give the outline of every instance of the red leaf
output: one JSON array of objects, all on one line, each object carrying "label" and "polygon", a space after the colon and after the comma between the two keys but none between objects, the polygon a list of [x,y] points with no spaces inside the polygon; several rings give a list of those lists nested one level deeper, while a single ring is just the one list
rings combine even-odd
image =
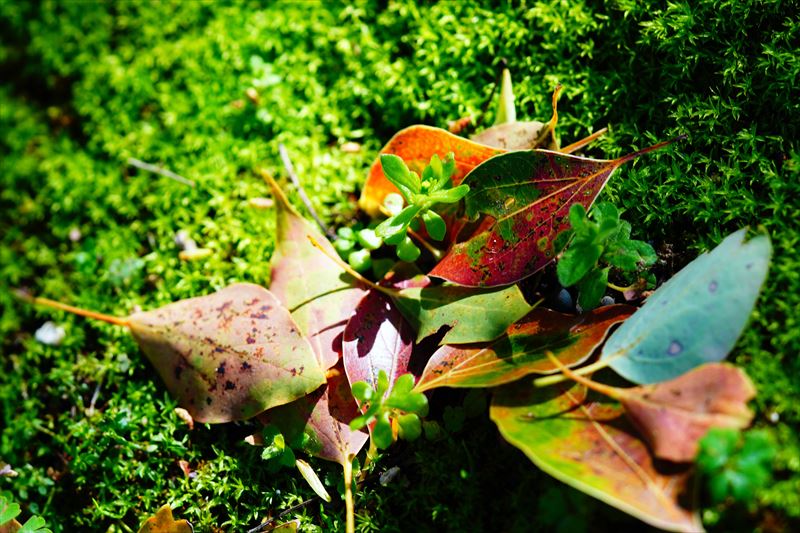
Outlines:
[{"label": "red leaf", "polygon": [[489,228],[454,246],[429,274],[465,286],[488,287],[512,284],[538,271],[555,258],[553,242],[557,234],[569,227],[568,215],[571,205],[578,203],[588,209],[616,168],[639,155],[659,148],[668,143],[662,143],[616,160],[596,160],[543,150],[512,152],[492,158],[474,169],[463,181],[472,188],[465,198],[467,216],[475,220],[482,214],[494,218]]}]

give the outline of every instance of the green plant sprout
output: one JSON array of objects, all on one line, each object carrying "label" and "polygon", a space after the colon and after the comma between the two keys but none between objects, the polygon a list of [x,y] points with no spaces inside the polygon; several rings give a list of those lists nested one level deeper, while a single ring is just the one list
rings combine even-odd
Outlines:
[{"label": "green plant sprout", "polygon": [[444,163],[435,153],[420,176],[409,169],[400,157],[390,154],[381,155],[380,160],[383,171],[388,180],[397,187],[408,205],[379,224],[374,231],[386,244],[396,246],[397,257],[403,261],[412,262],[418,258],[421,252],[408,235],[409,229],[414,230],[415,223],[421,219],[429,236],[436,241],[441,241],[446,235],[446,224],[443,218],[431,208],[437,204],[453,204],[462,199],[469,192],[469,186],[463,185],[452,187],[451,177],[456,169],[454,155],[451,151],[445,158]]},{"label": "green plant sprout", "polygon": [[[631,224],[620,219],[619,210],[612,204],[602,201],[593,207],[590,220],[583,205],[576,203],[571,206],[569,214],[570,229],[559,234],[556,241],[556,249],[562,249],[569,242],[569,247],[562,254],[557,265],[558,280],[564,287],[577,286],[579,292],[578,303],[583,310],[590,310],[597,307],[607,287],[623,291],[653,284],[652,273],[642,277],[642,272],[653,265],[657,259],[656,252],[648,243],[630,238]],[[620,271],[628,278],[636,278],[630,287],[621,287],[609,283],[608,278],[612,267]]]},{"label": "green plant sprout", "polygon": [[736,501],[747,502],[754,498],[756,491],[767,486],[771,479],[772,463],[776,453],[775,445],[765,431],[750,431],[743,434],[736,430],[724,428],[712,428],[701,440],[696,462],[700,471],[706,479],[706,485],[714,503],[720,503],[729,498]]},{"label": "green plant sprout", "polygon": [[415,440],[423,433],[420,418],[428,415],[428,401],[424,393],[413,392],[414,379],[412,374],[404,374],[398,378],[388,395],[386,394],[390,386],[388,375],[381,369],[375,388],[363,380],[352,384],[352,392],[364,413],[350,422],[350,427],[356,431],[374,422],[375,424],[372,430],[372,441],[377,449],[386,449],[398,438],[411,441]]}]

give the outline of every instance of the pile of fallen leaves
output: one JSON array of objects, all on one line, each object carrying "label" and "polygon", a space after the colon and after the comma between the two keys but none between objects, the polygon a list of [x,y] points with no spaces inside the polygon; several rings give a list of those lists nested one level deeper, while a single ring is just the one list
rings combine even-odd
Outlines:
[{"label": "pile of fallen leaves", "polygon": [[[428,408],[426,392],[441,387],[490,389],[492,397],[490,415],[503,437],[550,475],[654,526],[677,531],[701,530],[693,488],[698,443],[710,428],[744,428],[753,418],[746,405],[756,392],[741,369],[722,363],[744,328],[768,269],[771,247],[765,234],[746,240],[746,230],[737,231],[648,295],[641,307],[616,303],[569,315],[546,307],[539,283],[544,269],[560,259],[578,220],[572,213],[589,211],[602,188],[620,165],[667,142],[615,160],[598,160],[572,155],[603,132],[561,149],[556,141],[555,91],[553,117],[548,123],[515,121],[512,105],[494,126],[469,139],[438,128],[416,125],[394,135],[370,170],[359,205],[375,222],[360,232],[327,232],[303,218],[270,176],[278,227],[270,287],[237,283],[214,293],[117,319],[41,298],[30,300],[127,327],[171,393],[195,422],[220,423],[257,418],[266,428],[247,440],[263,446],[268,457],[295,464],[323,498],[328,493],[296,451],[339,463],[344,468],[348,531],[354,530],[353,461],[370,441],[363,465],[399,438],[413,440],[421,434]],[[602,253],[589,244],[570,260],[594,265]],[[189,524],[161,530],[151,518],[142,531],[183,531]],[[171,513],[162,510],[160,521],[172,523]]]}]

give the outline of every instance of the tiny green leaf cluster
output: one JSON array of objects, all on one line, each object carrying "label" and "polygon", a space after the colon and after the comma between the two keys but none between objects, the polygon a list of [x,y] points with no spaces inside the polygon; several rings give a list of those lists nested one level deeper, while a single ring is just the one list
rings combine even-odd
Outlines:
[{"label": "tiny green leaf cluster", "polygon": [[420,176],[409,169],[401,158],[392,154],[383,154],[380,159],[383,171],[388,180],[398,188],[407,206],[378,225],[374,233],[387,244],[396,246],[397,256],[404,261],[413,262],[419,257],[420,251],[407,234],[410,226],[412,230],[421,218],[427,232],[432,239],[440,242],[446,235],[446,225],[444,219],[432,209],[435,204],[453,204],[462,199],[470,189],[467,185],[452,186],[451,177],[455,170],[454,156],[452,152],[445,157],[444,163],[435,153]]},{"label": "tiny green leaf cluster", "polygon": [[775,446],[767,433],[763,431],[750,431],[742,434],[737,430],[713,427],[699,443],[700,447],[697,458],[697,464],[707,481],[707,486],[712,500],[717,504],[729,498],[738,501],[751,501],[757,490],[764,488],[771,481],[772,463],[776,453]]},{"label": "tiny green leaf cluster", "polygon": [[[590,220],[583,206],[577,203],[572,205],[569,214],[570,229],[560,234],[556,243],[557,249],[561,249],[569,241],[569,246],[558,261],[557,272],[559,281],[564,287],[577,286],[579,293],[578,304],[585,310],[593,309],[598,305],[608,284],[609,271],[613,267],[619,270],[629,278],[639,278],[642,271],[655,263],[657,259],[655,251],[648,243],[630,238],[631,224],[620,219],[619,210],[612,204],[604,202],[595,205],[592,210]],[[644,282],[653,283],[650,279],[645,278]]]},{"label": "tiny green leaf cluster", "polygon": [[352,392],[363,410],[363,414],[351,421],[350,428],[357,430],[375,422],[372,432],[373,442],[378,449],[386,449],[395,441],[395,434],[392,421],[396,421],[397,429],[397,436],[409,441],[417,439],[423,433],[420,418],[428,415],[428,399],[423,393],[412,391],[414,384],[413,374],[404,374],[398,378],[388,395],[386,395],[390,385],[388,375],[381,369],[375,389],[363,380],[352,385]]}]

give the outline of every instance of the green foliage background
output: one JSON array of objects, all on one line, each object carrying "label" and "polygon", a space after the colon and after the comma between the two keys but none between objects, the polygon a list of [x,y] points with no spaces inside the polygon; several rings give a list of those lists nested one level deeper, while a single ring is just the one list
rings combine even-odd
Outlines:
[{"label": "green foliage background", "polygon": [[[350,213],[349,193],[358,187],[378,149],[397,129],[419,122],[437,125],[479,110],[487,98],[501,57],[508,58],[516,83],[519,117],[547,119],[551,92],[557,81],[567,86],[559,106],[561,138],[568,143],[608,124],[612,130],[588,154],[609,158],[685,132],[690,140],[624,167],[603,193],[634,224],[634,235],[672,253],[665,268],[674,270],[739,226],[763,226],[773,238],[775,259],[752,323],[731,358],[746,369],[759,387],[756,424],[769,430],[780,446],[775,481],[749,506],[712,507],[703,513],[707,526],[718,531],[791,528],[800,522],[800,262],[797,254],[800,213],[800,99],[800,12],[797,2],[736,0],[652,2],[544,1],[495,6],[495,2],[449,2],[419,7],[412,1],[335,4],[234,2],[28,2],[0,1],[0,306],[0,458],[21,473],[18,478],[0,478],[0,492],[23,504],[24,513],[44,514],[55,531],[135,531],[142,519],[167,501],[200,531],[241,531],[313,494],[295,472],[267,473],[257,452],[242,444],[246,424],[188,430],[173,414],[174,405],[124,330],[22,305],[10,298],[9,289],[21,286],[74,304],[120,315],[211,291],[234,281],[268,282],[273,223],[271,214],[248,208],[247,197],[268,195],[253,169],[260,164],[280,175],[277,143],[285,143],[316,206],[332,220]],[[359,530],[551,530],[578,531],[592,523],[616,527],[630,519],[552,481],[501,440],[483,415],[441,439],[397,451],[402,473],[385,488],[373,482],[357,499]],[[303,528],[328,531],[342,527],[343,505],[336,501],[302,510]],[[181,263],[173,236],[181,228],[215,253],[209,260]],[[160,164],[198,182],[195,189],[127,166],[129,156]],[[31,338],[38,325],[53,317],[66,327],[67,338],[60,347],[45,347]],[[315,462],[334,491],[340,475],[336,468]],[[353,140],[364,144],[360,154],[343,153],[339,144]],[[177,460],[186,460],[197,475],[185,478]],[[250,86],[259,90],[258,105],[244,95]],[[67,238],[73,227],[83,235],[76,243]]]}]

